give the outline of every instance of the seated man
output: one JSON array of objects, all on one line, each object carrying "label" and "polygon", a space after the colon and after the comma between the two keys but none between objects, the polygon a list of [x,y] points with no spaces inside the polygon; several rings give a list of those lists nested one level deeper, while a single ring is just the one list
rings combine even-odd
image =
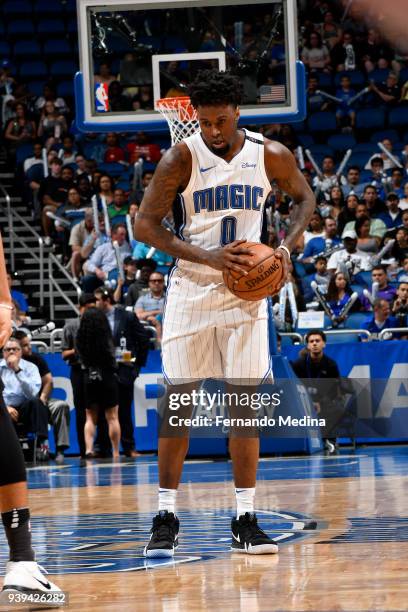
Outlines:
[{"label": "seated man", "polygon": [[330,256],[327,266],[329,272],[334,273],[341,270],[343,265],[347,268],[351,278],[358,274],[361,271],[370,271],[372,267],[369,254],[361,250],[357,249],[357,233],[353,230],[349,230],[343,233],[342,237],[344,245],[344,249],[341,249],[335,252]]},{"label": "seated man", "polygon": [[53,425],[56,445],[56,463],[63,463],[64,459],[64,450],[70,446],[69,437],[70,410],[66,401],[50,398],[53,388],[53,378],[47,363],[43,357],[36,353],[33,353],[30,341],[30,337],[23,331],[15,331],[13,337],[17,339],[21,347],[23,359],[37,366],[41,377],[41,388],[39,398],[48,409],[49,422]]},{"label": "seated man", "polygon": [[[391,316],[391,308],[389,302],[385,299],[381,298],[374,301],[372,316],[365,321],[362,325],[362,329],[366,329],[376,338],[383,329],[400,327],[399,322],[394,316]],[[401,335],[390,332],[382,339],[386,340],[397,339]],[[368,340],[364,337],[360,338],[364,341]]]},{"label": "seated man", "polygon": [[[387,274],[386,267],[382,265],[376,265],[372,270],[371,275],[372,279],[372,283],[378,283],[378,288],[376,294],[376,299],[383,299],[390,303],[392,302],[396,294],[396,290],[390,285]],[[371,310],[370,300],[364,295],[361,300],[362,305],[364,310]]]},{"label": "seated man", "polygon": [[394,229],[399,227],[402,223],[402,212],[399,207],[399,198],[397,194],[393,192],[387,194],[385,203],[388,210],[379,214],[377,218],[382,220],[388,229]]},{"label": "seated man", "polygon": [[37,459],[42,460],[48,460],[48,412],[46,406],[38,399],[38,394],[41,388],[41,379],[38,367],[22,358],[22,352],[19,342],[15,339],[9,339],[3,349],[4,358],[0,362],[0,377],[4,386],[3,397],[9,413],[15,424],[22,423],[27,431],[37,434],[39,446],[37,450]]},{"label": "seated man", "polygon": [[399,283],[399,284],[395,298],[392,304],[392,313],[398,320],[401,327],[406,327],[408,324],[408,281],[403,281]]},{"label": "seated man", "polygon": [[130,289],[132,284],[136,282],[137,261],[129,255],[123,261],[123,268],[124,276],[123,280],[119,275],[117,282],[117,286],[115,290],[114,295],[115,302],[119,304],[123,304]]},{"label": "seated man", "polygon": [[145,321],[154,326],[157,333],[157,341],[160,342],[161,338],[162,325],[161,324],[165,301],[164,280],[164,276],[159,272],[153,272],[149,278],[149,291],[138,299],[135,306],[135,311],[137,316],[141,321]]},{"label": "seated man", "polygon": [[115,188],[113,195],[113,200],[111,204],[107,207],[108,213],[109,218],[113,227],[119,220],[124,220],[129,211],[129,204],[125,192],[122,188]]},{"label": "seated man", "polygon": [[82,287],[85,292],[90,293],[103,284],[107,280],[116,280],[118,276],[118,264],[113,246],[113,242],[118,242],[120,254],[122,261],[126,256],[130,255],[130,249],[126,240],[127,232],[125,224],[118,223],[111,231],[111,240],[97,247],[89,259],[84,265],[84,270],[86,274],[82,280]]},{"label": "seated man", "polygon": [[157,267],[157,263],[152,259],[139,259],[137,262],[138,273],[136,275],[136,280],[129,287],[125,300],[125,306],[134,306],[141,295],[148,292],[149,288],[149,280],[151,273],[155,271]]},{"label": "seated man", "polygon": [[341,245],[341,240],[337,235],[337,228],[336,221],[331,217],[329,216],[324,219],[324,236],[313,238],[308,242],[304,250],[302,259],[303,263],[313,263],[313,258],[319,255],[324,255],[327,250],[337,245]]}]

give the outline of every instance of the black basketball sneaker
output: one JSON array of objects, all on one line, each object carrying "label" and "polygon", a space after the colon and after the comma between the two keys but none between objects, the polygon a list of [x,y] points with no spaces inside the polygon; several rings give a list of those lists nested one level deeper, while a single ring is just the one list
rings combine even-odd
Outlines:
[{"label": "black basketball sneaker", "polygon": [[232,537],[231,550],[236,553],[257,554],[273,554],[278,552],[278,544],[270,538],[258,525],[255,513],[246,512],[245,515],[241,515],[238,519],[232,519],[231,524]]},{"label": "black basketball sneaker", "polygon": [[144,549],[144,556],[152,558],[163,557],[172,557],[178,545],[179,519],[174,514],[167,511],[160,511],[153,519],[153,523],[149,542]]}]

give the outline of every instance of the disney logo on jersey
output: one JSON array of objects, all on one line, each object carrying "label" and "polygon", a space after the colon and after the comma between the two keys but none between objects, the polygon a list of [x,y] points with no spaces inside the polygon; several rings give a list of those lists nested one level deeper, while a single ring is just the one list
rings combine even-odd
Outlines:
[{"label": "disney logo on jersey", "polygon": [[204,210],[208,212],[215,211],[232,209],[239,210],[252,210],[261,211],[262,201],[264,193],[264,189],[258,186],[235,184],[230,185],[222,185],[208,188],[196,191],[193,194],[194,207],[195,213],[199,213]]},{"label": "disney logo on jersey", "polygon": [[256,168],[256,164],[255,163],[243,162],[241,166],[241,168]]}]

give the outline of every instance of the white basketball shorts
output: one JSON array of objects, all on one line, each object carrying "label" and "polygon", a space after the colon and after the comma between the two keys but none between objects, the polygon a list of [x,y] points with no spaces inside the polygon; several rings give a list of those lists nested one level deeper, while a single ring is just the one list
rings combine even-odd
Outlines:
[{"label": "white basketball shorts", "polygon": [[163,373],[169,383],[174,384],[210,378],[224,379],[234,384],[258,384],[271,375],[271,363],[269,349],[267,306],[266,300],[250,302],[236,298],[224,285],[221,274],[216,274],[206,278],[203,274],[195,276],[176,268],[171,275],[167,295],[163,326],[162,349]]}]

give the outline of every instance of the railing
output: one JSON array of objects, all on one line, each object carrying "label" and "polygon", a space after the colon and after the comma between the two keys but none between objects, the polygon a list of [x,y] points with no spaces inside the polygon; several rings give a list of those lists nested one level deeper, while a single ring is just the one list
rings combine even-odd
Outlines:
[{"label": "railing", "polygon": [[294,332],[280,332],[278,331],[277,333],[280,338],[292,338],[296,340],[296,343],[302,344],[304,340],[303,341],[303,337],[300,333]]},{"label": "railing", "polygon": [[45,341],[36,341],[32,340],[30,343],[30,344],[38,349],[40,353],[48,353],[50,349],[49,348]]},{"label": "railing", "polygon": [[[12,209],[10,196],[4,187],[0,183],[0,191],[3,195],[6,201],[8,234],[10,238],[10,263],[12,271],[15,272],[15,240],[24,247],[34,260],[38,262],[39,266],[40,303],[40,307],[44,308],[44,243],[42,238],[16,211]],[[23,238],[16,233],[14,229],[14,220],[16,220],[23,225],[25,229],[31,233],[37,240],[39,245],[39,256],[33,251],[32,246],[28,245]]]},{"label": "railing", "polygon": [[63,336],[63,329],[57,328],[52,331],[50,335],[50,352],[52,353],[56,352],[56,350],[61,348],[61,340]]},{"label": "railing", "polygon": [[49,283],[50,305],[50,317],[52,321],[55,317],[54,288],[64,300],[72,309],[77,316],[79,312],[76,304],[67,296],[54,277],[53,272],[54,264],[65,277],[73,286],[77,292],[78,298],[81,294],[81,288],[74,280],[72,276],[68,273],[64,267],[54,255],[50,253],[48,260]]},{"label": "railing", "polygon": [[408,335],[408,327],[403,327],[397,328],[391,327],[393,328],[386,328],[381,331],[378,335],[378,339],[381,341],[386,340],[385,336],[389,333],[394,333],[398,332],[401,333],[407,333]]},{"label": "railing", "polygon": [[368,330],[364,329],[342,329],[340,330],[324,330],[326,337],[332,335],[332,336],[339,335],[353,335],[357,334],[360,336],[365,336],[368,341],[372,341],[372,335]]}]

